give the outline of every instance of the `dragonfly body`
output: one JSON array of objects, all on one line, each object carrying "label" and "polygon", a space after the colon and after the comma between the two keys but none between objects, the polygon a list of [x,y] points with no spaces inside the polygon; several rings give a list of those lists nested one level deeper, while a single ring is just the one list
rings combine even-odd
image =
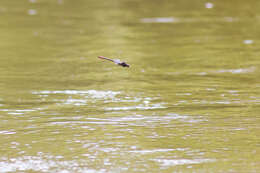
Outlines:
[{"label": "dragonfly body", "polygon": [[130,65],[126,64],[128,63],[122,62],[118,59],[115,59],[115,60],[102,56],[98,56],[98,58],[103,59],[114,62],[114,63],[123,67],[130,67]]}]

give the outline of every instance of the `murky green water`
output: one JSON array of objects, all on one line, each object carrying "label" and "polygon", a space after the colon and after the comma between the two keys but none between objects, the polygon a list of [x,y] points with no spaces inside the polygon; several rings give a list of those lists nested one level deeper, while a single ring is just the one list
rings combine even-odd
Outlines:
[{"label": "murky green water", "polygon": [[[39,0],[0,0],[0,120],[0,173],[24,172],[28,173],[49,172],[69,173],[164,172],[260,172],[260,167],[260,47],[260,2],[256,0],[217,0],[165,0],[161,1],[151,0]],[[126,69],[98,59],[99,55],[125,60],[132,68]]]}]

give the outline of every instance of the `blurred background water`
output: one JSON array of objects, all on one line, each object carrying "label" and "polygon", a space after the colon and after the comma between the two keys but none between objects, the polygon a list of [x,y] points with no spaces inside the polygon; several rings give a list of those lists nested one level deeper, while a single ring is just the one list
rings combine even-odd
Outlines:
[{"label": "blurred background water", "polygon": [[[19,172],[33,173],[38,172],[82,173],[123,172],[221,172],[259,172],[260,168],[260,72],[260,33],[260,1],[254,0],[160,0],[48,0],[1,0],[0,5],[0,144],[0,173]],[[96,58],[100,55],[123,60],[130,64],[130,68],[123,68]]]}]

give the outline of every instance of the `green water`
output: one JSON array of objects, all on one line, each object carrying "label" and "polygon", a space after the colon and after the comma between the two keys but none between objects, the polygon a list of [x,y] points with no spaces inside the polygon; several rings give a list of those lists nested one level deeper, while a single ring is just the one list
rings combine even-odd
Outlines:
[{"label": "green water", "polygon": [[[1,0],[0,7],[0,157],[0,173],[40,173],[45,172],[52,173],[114,173],[149,172],[153,173],[192,172],[226,172],[243,173],[260,171],[260,48],[260,1],[227,0],[164,0],[160,1],[152,0],[31,0]],[[98,59],[100,55],[123,60],[130,64],[131,68],[123,68],[106,61]]]}]

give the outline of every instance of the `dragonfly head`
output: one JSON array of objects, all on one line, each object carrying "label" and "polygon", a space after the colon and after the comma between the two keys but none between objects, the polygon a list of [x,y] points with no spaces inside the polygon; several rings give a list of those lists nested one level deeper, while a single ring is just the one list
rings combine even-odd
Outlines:
[{"label": "dragonfly head", "polygon": [[123,67],[131,67],[129,65],[124,62],[120,62],[122,63],[117,64]]}]

